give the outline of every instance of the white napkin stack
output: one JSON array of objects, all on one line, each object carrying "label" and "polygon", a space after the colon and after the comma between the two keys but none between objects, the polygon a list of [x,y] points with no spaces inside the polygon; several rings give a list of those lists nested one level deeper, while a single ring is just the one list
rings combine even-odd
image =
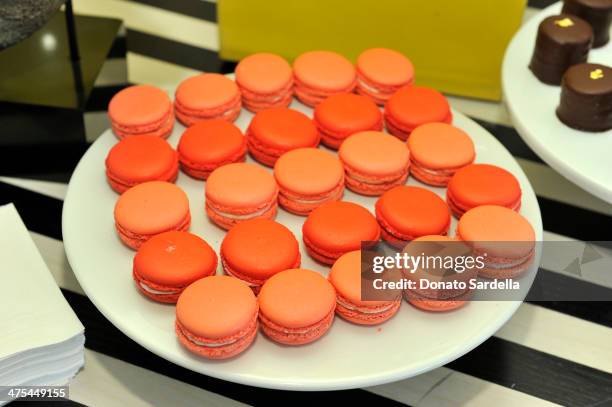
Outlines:
[{"label": "white napkin stack", "polygon": [[35,385],[66,385],[84,364],[84,328],[66,301],[36,247],[14,206],[11,204],[0,207],[0,386]]}]

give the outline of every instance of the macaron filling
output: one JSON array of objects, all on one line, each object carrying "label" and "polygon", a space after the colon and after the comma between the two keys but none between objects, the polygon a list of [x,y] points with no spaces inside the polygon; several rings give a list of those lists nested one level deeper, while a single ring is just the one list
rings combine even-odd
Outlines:
[{"label": "macaron filling", "polygon": [[[110,184],[117,191],[121,193],[128,189],[145,181],[136,181],[131,181],[118,177],[107,169],[106,174]],[[147,181],[159,181],[174,182],[178,175],[178,165],[174,165],[168,169],[167,172],[153,179],[148,179]]]},{"label": "macaron filling", "polygon": [[246,212],[248,210],[244,210],[245,212],[228,212],[214,206],[214,204],[207,202],[207,208],[209,209],[219,216],[230,219],[237,220],[245,220],[263,216],[277,205],[274,201],[266,204],[253,212]]},{"label": "macaron filling", "polygon": [[[259,288],[265,283],[266,279],[259,279],[248,276],[244,273],[231,266],[225,257],[222,252],[221,258],[223,269],[225,273],[233,277],[240,279],[248,285],[253,288]],[[290,268],[298,268],[301,263],[301,257],[298,252],[298,256],[294,263]],[[282,272],[284,270],[277,270]]]},{"label": "macaron filling", "polygon": [[140,281],[139,284],[140,288],[141,288],[149,293],[154,294],[162,295],[169,294],[176,294],[181,292],[181,290],[161,290],[152,288],[145,283],[144,281]]},{"label": "macaron filling", "polygon": [[259,317],[264,333],[276,341],[288,345],[300,345],[309,343],[315,341],[327,332],[333,321],[334,315],[334,308],[332,308],[328,314],[320,321],[309,326],[297,328],[288,328],[278,325],[260,312]]},{"label": "macaron filling", "polygon": [[191,222],[191,216],[188,212],[184,219],[175,227],[167,230],[163,230],[156,232],[152,234],[139,234],[128,230],[118,223],[116,221],[115,226],[120,238],[125,244],[134,249],[138,249],[141,245],[153,236],[160,233],[172,230],[181,231],[186,231],[189,229]]},{"label": "macaron filling", "polygon": [[[475,206],[465,205],[458,202],[454,196],[451,188],[447,189],[446,199],[449,207],[454,215],[459,218],[467,211],[473,208]],[[517,200],[509,206],[505,206],[508,208],[518,212],[521,206],[521,197],[519,196],[518,200]],[[482,203],[488,205],[493,203]]]},{"label": "macaron filling", "polygon": [[125,136],[143,134],[160,131],[160,130],[165,131],[172,128],[174,121],[174,116],[172,106],[169,105],[167,113],[157,120],[147,124],[131,125],[125,125],[112,119],[111,124],[112,129],[118,133]]},{"label": "macaron filling", "polygon": [[231,348],[236,348],[241,349],[244,342],[249,342],[253,340],[257,330],[258,313],[256,311],[247,326],[236,333],[226,338],[210,338],[194,335],[185,328],[178,319],[176,320],[175,327],[180,339],[186,340],[195,346],[209,348],[228,348],[227,351],[234,350]]}]

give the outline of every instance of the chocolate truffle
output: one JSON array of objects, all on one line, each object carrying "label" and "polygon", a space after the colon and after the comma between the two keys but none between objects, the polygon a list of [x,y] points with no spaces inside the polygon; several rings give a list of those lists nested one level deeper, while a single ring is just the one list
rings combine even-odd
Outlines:
[{"label": "chocolate truffle", "polygon": [[612,0],[565,0],[562,12],[580,17],[589,23],[592,27],[594,34],[594,39],[593,48],[600,47],[608,43],[610,34],[609,35],[612,18]]},{"label": "chocolate truffle", "polygon": [[591,48],[593,37],[592,29],[588,23],[573,15],[562,14],[548,17],[541,22],[539,26],[534,52],[529,67],[538,79],[546,84],[559,85],[565,72],[570,66],[587,61],[588,54]]},{"label": "chocolate truffle", "polygon": [[612,129],[612,67],[596,64],[585,63],[576,65],[568,69],[563,78],[560,104],[557,110],[557,115],[562,122],[575,129],[593,132],[599,132]]}]

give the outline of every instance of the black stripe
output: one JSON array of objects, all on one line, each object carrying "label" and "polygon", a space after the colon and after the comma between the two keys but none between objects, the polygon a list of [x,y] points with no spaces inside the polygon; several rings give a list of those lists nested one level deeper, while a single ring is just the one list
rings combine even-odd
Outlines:
[{"label": "black stripe", "polygon": [[[612,375],[605,372],[582,365],[508,341],[495,337],[491,337],[476,349],[446,366],[470,375],[543,399],[566,406],[594,406],[606,400],[612,400]],[[574,346],[584,346],[577,342]]]},{"label": "black stripe", "polygon": [[577,207],[554,200],[538,196],[538,201],[542,215],[544,230],[570,237],[577,240],[588,241],[606,241],[610,239],[612,228],[612,216],[608,216],[600,213]]},{"label": "black stripe", "polygon": [[15,206],[26,226],[28,230],[43,234],[50,237],[61,240],[62,239],[61,226],[61,215],[63,202],[59,200],[2,182],[0,182],[0,206],[12,202]]},{"label": "black stripe", "polygon": [[118,36],[113,43],[107,55],[107,59],[121,59],[126,58],[127,46],[126,36]]},{"label": "black stripe", "polygon": [[236,384],[199,374],[169,362],[148,351],[127,337],[110,323],[95,307],[87,297],[66,290],[62,290],[65,297],[85,327],[87,348],[122,360],[198,387],[250,405],[263,406],[300,403],[314,405],[325,403],[338,404],[370,403],[377,406],[404,406],[402,404],[360,389],[352,390],[325,392],[298,392],[271,390]]},{"label": "black stripe", "polygon": [[544,8],[549,6],[555,3],[559,0],[530,0],[528,1],[528,5],[529,7],[540,8]]},{"label": "black stripe", "polygon": [[216,4],[208,1],[198,0],[182,0],[178,1],[174,0],[131,0],[131,1],[148,5],[170,11],[187,15],[193,17],[208,21],[215,22],[217,21],[217,9]]},{"label": "black stripe", "polygon": [[220,59],[217,52],[175,41],[159,37],[135,30],[128,29],[127,36],[128,51],[140,54],[182,66],[202,71],[226,73],[233,72],[236,63],[226,62]]},{"label": "black stripe", "polygon": [[85,110],[89,112],[94,112],[107,111],[109,102],[116,93],[132,84],[127,83],[125,84],[121,84],[105,86],[99,86],[93,88],[89,98],[86,103]]},{"label": "black stripe", "polygon": [[513,156],[518,157],[536,162],[545,164],[528,146],[523,140],[514,128],[478,119],[472,118],[474,120],[488,131],[504,145],[504,146]]}]

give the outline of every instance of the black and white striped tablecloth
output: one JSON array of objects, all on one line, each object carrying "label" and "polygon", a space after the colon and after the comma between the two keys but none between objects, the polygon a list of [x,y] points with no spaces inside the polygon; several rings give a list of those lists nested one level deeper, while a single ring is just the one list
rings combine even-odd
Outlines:
[{"label": "black and white striped tablecloth", "polygon": [[[430,406],[540,406],[557,404],[575,406],[612,406],[612,302],[569,302],[557,301],[523,304],[512,319],[491,338],[470,353],[443,367],[414,378],[370,388],[331,392],[302,393],[261,389],[231,383],[198,374],[175,365],[149,352],[128,338],[106,320],[83,293],[68,264],[63,249],[61,227],[62,202],[71,172],[91,141],[108,126],[105,110],[111,96],[129,83],[151,83],[166,88],[199,70],[231,73],[235,64],[222,62],[217,55],[215,3],[198,0],[74,0],[77,13],[119,17],[125,21],[126,31],[115,43],[94,90],[86,112],[87,141],[45,149],[28,146],[32,159],[29,163],[17,162],[8,154],[0,154],[0,203],[14,202],[66,298],[86,328],[86,368],[72,381],[70,390],[72,402],[95,406],[170,405],[268,405],[286,403],[323,403]],[[592,196],[565,180],[535,155],[512,128],[503,105],[452,97],[451,103],[485,127],[515,156],[534,187],[542,213],[546,240],[612,240],[612,206]],[[560,299],[578,283],[602,291],[612,298],[612,269],[605,275],[580,275],[570,270],[541,269],[541,273]],[[550,1],[531,1],[526,18]],[[129,78],[126,71],[126,50]]]}]

